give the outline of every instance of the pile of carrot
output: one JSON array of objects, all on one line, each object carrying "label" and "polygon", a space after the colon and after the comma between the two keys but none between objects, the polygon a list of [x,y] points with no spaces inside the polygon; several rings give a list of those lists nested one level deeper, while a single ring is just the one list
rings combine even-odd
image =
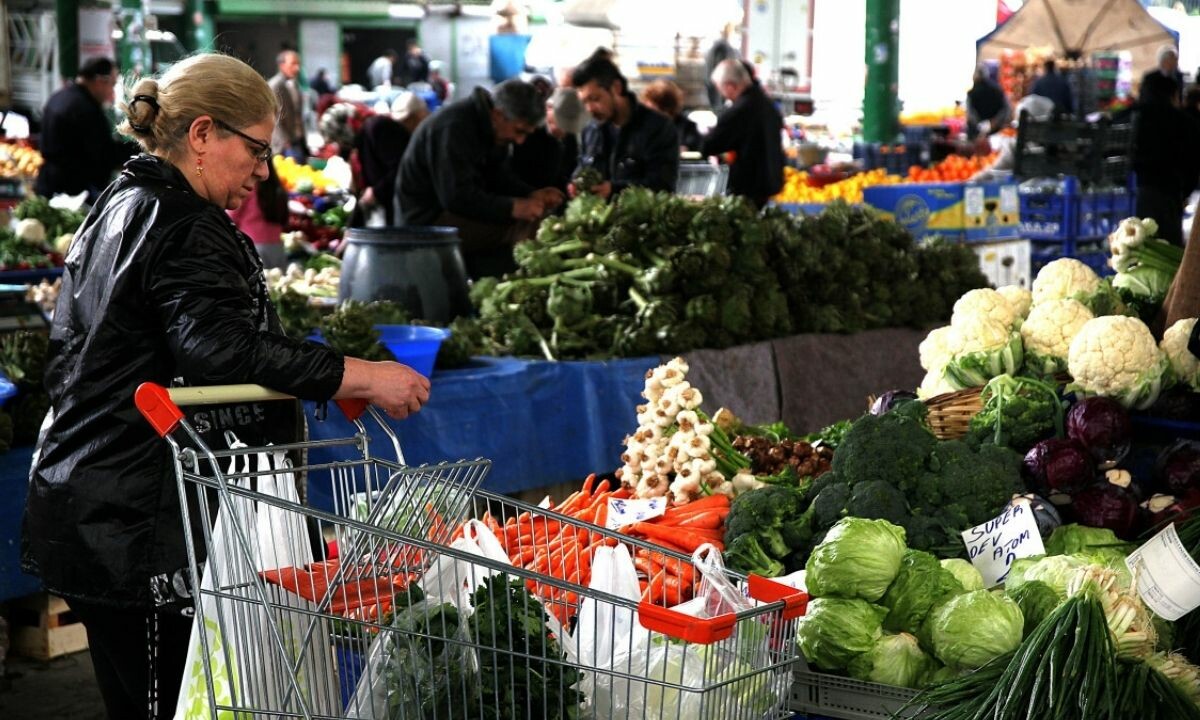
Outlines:
[{"label": "pile of carrot", "polygon": [[[492,531],[503,546],[513,565],[585,587],[589,584],[591,563],[595,550],[602,546],[616,546],[619,541],[614,537],[555,519],[527,512],[501,523],[489,513],[480,518]],[[620,528],[620,532],[649,542],[659,547],[687,555],[707,542],[723,550],[724,521],[729,511],[729,497],[716,494],[681,506],[670,507],[662,516]],[[631,546],[642,589],[642,600],[665,606],[678,604],[691,598],[698,580],[692,564],[651,549]],[[549,509],[579,521],[605,527],[609,499],[628,499],[631,493],[625,488],[611,489],[608,480],[597,483],[594,474],[586,479],[581,489]],[[549,611],[565,624],[578,608],[578,595],[543,583],[529,581],[529,590],[542,597]]]}]

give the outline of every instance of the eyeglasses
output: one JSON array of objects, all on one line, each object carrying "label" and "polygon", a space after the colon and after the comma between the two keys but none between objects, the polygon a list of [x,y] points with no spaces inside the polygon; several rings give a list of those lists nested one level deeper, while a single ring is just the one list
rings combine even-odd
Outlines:
[{"label": "eyeglasses", "polygon": [[270,144],[257,139],[242,132],[222,121],[214,119],[214,123],[223,129],[233,133],[240,137],[252,145],[256,150],[251,152],[257,163],[269,163],[273,155]]}]

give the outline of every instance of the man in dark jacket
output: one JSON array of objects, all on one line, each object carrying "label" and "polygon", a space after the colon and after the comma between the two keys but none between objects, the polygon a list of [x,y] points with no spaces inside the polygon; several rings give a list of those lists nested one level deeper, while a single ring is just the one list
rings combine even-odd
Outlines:
[{"label": "man in dark jacket", "polygon": [[976,68],[973,78],[973,85],[967,94],[967,136],[972,139],[981,134],[987,136],[1004,129],[1010,119],[1010,106],[1001,87],[989,78],[986,66],[981,65]]},{"label": "man in dark jacket", "polygon": [[368,118],[354,140],[361,164],[364,187],[358,201],[368,210],[381,205],[387,227],[395,225],[394,200],[397,174],[401,160],[413,134],[419,125],[430,113],[423,99],[408,91],[402,93],[393,101],[390,114],[376,114]]},{"label": "man in dark jacket", "polygon": [[1139,101],[1135,111],[1135,135],[1133,164],[1137,179],[1136,216],[1153,218],[1159,224],[1158,237],[1176,245],[1183,245],[1182,223],[1185,201],[1196,186],[1200,170],[1200,145],[1197,141],[1200,129],[1176,104],[1177,88],[1175,81],[1164,73],[1147,74],[1140,89]]},{"label": "man in dark jacket", "polygon": [[563,194],[555,188],[534,189],[514,176],[507,164],[508,145],[522,143],[544,120],[545,110],[533,85],[512,79],[497,86],[493,94],[477,87],[467,99],[446,105],[417,128],[401,162],[397,190],[398,208],[403,225],[436,225],[458,227],[468,272],[473,278],[501,274],[515,269],[511,251],[515,243],[532,235],[544,213],[562,203]]},{"label": "man in dark jacket", "polygon": [[729,152],[736,153],[730,169],[728,188],[730,194],[743,195],[761,208],[782,188],[784,159],[781,136],[783,125],[782,116],[740,60],[725,60],[713,72],[712,79],[722,96],[732,103],[720,115],[717,123],[701,143],[701,154],[714,156]]},{"label": "man in dark jacket", "polygon": [[599,171],[605,181],[590,190],[606,198],[629,186],[641,186],[653,190],[674,191],[678,175],[679,149],[677,132],[669,119],[642,104],[628,91],[626,80],[611,60],[594,56],[577,67],[572,76],[572,86],[576,89],[583,104],[594,120],[583,130],[580,167],[592,167]]},{"label": "man in dark jacket", "polygon": [[116,65],[108,58],[97,58],[84,62],[74,83],[55,92],[45,105],[40,145],[44,163],[37,178],[35,187],[37,194],[48,198],[58,193],[76,194],[87,190],[89,203],[111,182],[115,170],[131,155],[130,149],[113,138],[113,130],[102,106],[113,101],[115,84],[118,78]]},{"label": "man in dark jacket", "polygon": [[1044,62],[1044,74],[1034,83],[1030,94],[1045,97],[1054,102],[1054,111],[1055,115],[1066,114],[1072,114],[1074,110],[1071,88],[1065,77],[1057,72],[1055,60],[1051,58]]}]

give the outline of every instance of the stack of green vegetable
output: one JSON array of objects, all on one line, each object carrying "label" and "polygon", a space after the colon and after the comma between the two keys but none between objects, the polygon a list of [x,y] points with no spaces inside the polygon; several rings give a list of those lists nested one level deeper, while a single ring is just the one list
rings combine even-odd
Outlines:
[{"label": "stack of green vegetable", "polygon": [[918,326],[944,318],[951,300],[966,290],[986,284],[972,253],[960,246],[917,247],[905,230],[868,209],[835,203],[818,216],[799,219],[772,209],[758,215],[742,198],[713,198],[698,203],[667,194],[632,187],[611,204],[591,194],[574,199],[561,219],[544,222],[536,239],[516,246],[514,256],[520,270],[504,280],[492,278],[477,282],[471,293],[489,337],[512,354],[560,358],[634,356],[731,345],[805,332],[851,332],[877,327]]},{"label": "stack of green vegetable", "polygon": [[808,559],[805,579],[812,601],[799,624],[798,641],[807,661],[821,670],[843,671],[858,679],[912,688],[921,687],[966,670],[978,668],[1013,651],[1021,641],[1023,624],[1021,611],[1011,599],[982,588],[982,577],[969,563],[956,559],[941,561],[923,551],[905,549],[905,530],[886,521],[849,518],[839,521]]},{"label": "stack of green vegetable", "polygon": [[546,629],[547,615],[539,600],[527,591],[524,582],[500,573],[484,581],[471,597],[472,612],[465,613],[449,603],[436,604],[422,599],[396,611],[389,625],[396,631],[385,635],[384,664],[380,677],[386,685],[389,717],[452,720],[475,718],[514,720],[535,717],[572,719],[579,717],[585,696],[575,688],[583,677],[567,660],[559,641]]},{"label": "stack of green vegetable", "polygon": [[884,519],[905,529],[909,546],[954,558],[965,552],[958,533],[996,516],[1015,494],[1026,492],[1020,474],[1022,456],[1005,447],[983,442],[975,448],[963,441],[938,441],[926,426],[924,404],[903,400],[881,415],[867,414],[854,422],[833,454],[832,471],[819,476],[804,488],[782,498],[780,491],[765,488],[740,494],[732,504],[726,531],[727,560],[734,569],[771,576],[803,567],[811,550],[842,517]]},{"label": "stack of green vegetable", "polygon": [[36,440],[42,422],[49,408],[49,398],[43,386],[43,380],[49,347],[48,335],[44,332],[26,331],[22,330],[0,336],[0,372],[16,385],[18,393],[0,412],[0,452],[6,451],[12,446],[33,444]]},{"label": "stack of green vegetable", "polygon": [[1108,239],[1111,255],[1109,265],[1116,273],[1112,282],[1124,302],[1144,321],[1151,322],[1157,314],[1182,261],[1183,249],[1156,237],[1158,226],[1154,220],[1131,217],[1122,221]]}]

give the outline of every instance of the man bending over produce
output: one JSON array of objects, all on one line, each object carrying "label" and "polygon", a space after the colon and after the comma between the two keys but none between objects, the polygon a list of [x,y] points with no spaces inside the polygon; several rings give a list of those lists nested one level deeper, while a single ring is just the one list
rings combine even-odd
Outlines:
[{"label": "man bending over produce", "polygon": [[417,127],[400,165],[396,195],[403,226],[456,226],[462,239],[464,260],[470,277],[496,276],[517,269],[511,254],[514,243],[532,236],[543,214],[563,203],[563,194],[556,188],[534,189],[515,177],[507,168],[508,145],[521,143],[545,118],[544,103],[531,84],[511,79],[497,86],[493,93],[477,87],[468,98],[448,105]]}]

